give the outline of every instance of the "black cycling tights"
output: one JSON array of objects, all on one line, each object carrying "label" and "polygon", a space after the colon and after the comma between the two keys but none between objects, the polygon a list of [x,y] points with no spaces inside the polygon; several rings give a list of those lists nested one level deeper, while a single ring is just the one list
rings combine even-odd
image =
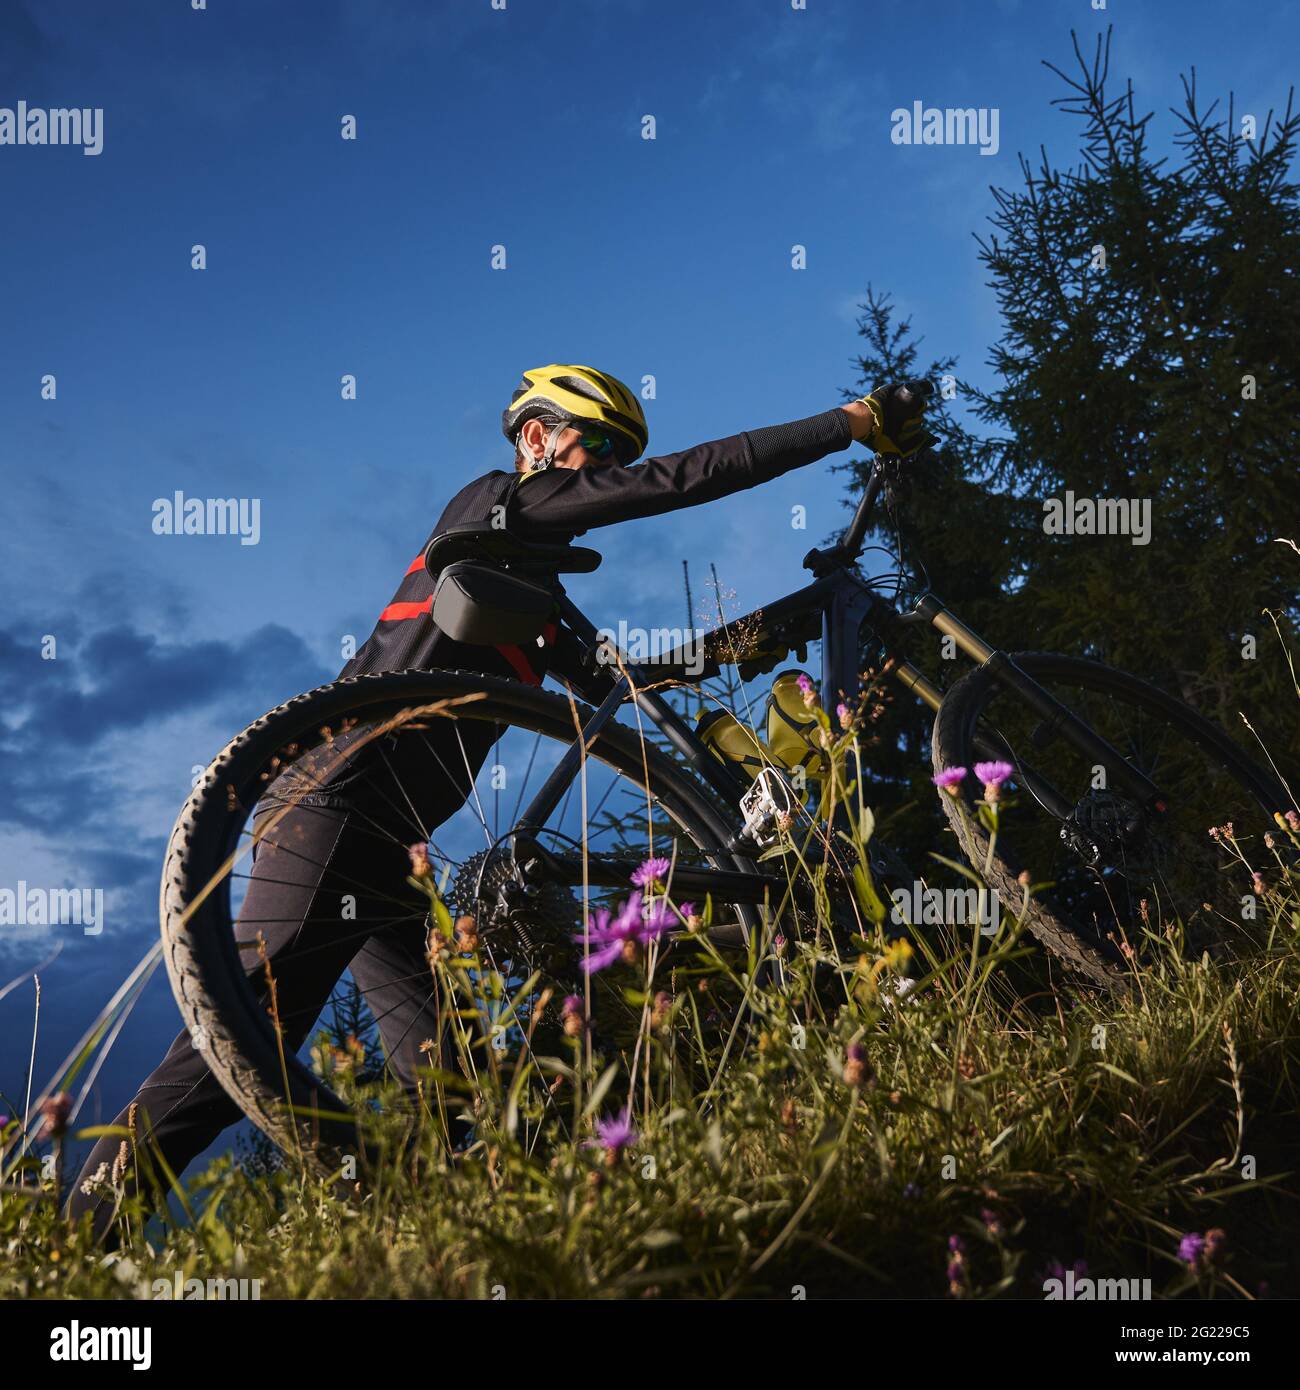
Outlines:
[{"label": "black cycling tights", "polygon": [[[343,796],[319,796],[286,812],[258,845],[235,933],[240,942],[255,942],[260,932],[272,967],[286,1048],[299,1050],[342,974],[349,968],[377,1022],[390,1071],[407,1091],[413,1091],[418,1067],[430,1065],[419,1046],[428,1038],[441,1046],[433,1004],[433,982],[426,959],[426,912],[394,902],[411,870],[406,846],[418,839],[414,816],[431,832],[463,804],[498,731],[492,726],[459,720],[459,736],[446,732],[432,751],[436,759],[414,783],[423,787],[416,803],[381,787],[359,785],[355,773]],[[133,1107],[137,1143],[159,1150],[176,1175],[243,1114],[212,1074],[188,1032],[182,1031],[114,1124],[126,1127]],[[75,1183],[67,1208],[73,1220],[92,1210],[96,1235],[102,1237],[112,1217],[112,1190],[91,1180],[111,1173],[123,1139],[108,1135],[97,1142]],[[265,968],[252,949],[245,964],[260,997],[265,997]]]}]

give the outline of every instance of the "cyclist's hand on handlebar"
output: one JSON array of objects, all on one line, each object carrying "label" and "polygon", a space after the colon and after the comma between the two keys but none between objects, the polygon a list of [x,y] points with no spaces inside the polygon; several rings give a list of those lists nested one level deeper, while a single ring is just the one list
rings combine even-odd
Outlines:
[{"label": "cyclist's hand on handlebar", "polygon": [[909,458],[938,440],[925,427],[924,413],[933,389],[927,380],[914,380],[905,383],[883,386],[862,399],[861,403],[869,409],[875,422],[875,430],[864,436],[864,441],[879,454],[896,455]]}]

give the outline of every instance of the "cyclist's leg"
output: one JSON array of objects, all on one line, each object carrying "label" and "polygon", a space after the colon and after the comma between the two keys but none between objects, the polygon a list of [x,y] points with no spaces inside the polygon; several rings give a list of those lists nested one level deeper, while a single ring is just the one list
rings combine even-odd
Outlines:
[{"label": "cyclist's leg", "polygon": [[[444,1014],[440,1016],[435,985],[427,959],[427,919],[422,909],[417,916],[390,920],[369,936],[350,964],[351,973],[377,1023],[382,1038],[388,1070],[409,1095],[414,1096],[419,1070],[434,1067],[455,1072],[457,1064]],[[473,796],[473,782],[499,734],[493,726],[463,720],[455,728],[431,730],[405,769],[410,781],[409,796],[400,798],[423,834],[437,839],[436,831]],[[383,845],[366,850],[367,868],[372,883],[403,883],[410,870],[405,845],[395,845],[385,853]],[[383,903],[373,898],[358,897],[357,915],[383,916]],[[463,1128],[453,1123],[453,1138]]]},{"label": "cyclist's leg", "polygon": [[[340,931],[340,891],[329,871],[336,855],[347,851],[356,834],[343,810],[303,806],[287,812],[260,844],[234,934],[242,943],[262,940],[276,980],[278,1013],[285,1030],[286,1046],[296,1051],[356,948],[356,935]],[[242,1114],[212,1074],[188,1032],[182,1031],[114,1124],[133,1127],[136,1144],[150,1160],[157,1149],[176,1176]],[[105,1185],[84,1192],[101,1168],[110,1175],[122,1144],[121,1136],[104,1136],[95,1144],[70,1194],[67,1211],[74,1220],[92,1210],[96,1235],[102,1234],[112,1215],[112,1195]],[[255,988],[262,996],[264,968],[259,951],[248,951],[246,963]],[[128,1190],[136,1190],[137,1174],[127,1173]]]},{"label": "cyclist's leg", "polygon": [[[392,1066],[402,1084],[413,1090],[417,1067],[429,1064],[418,1049],[432,1025],[427,966],[423,965],[424,915],[394,901],[409,868],[405,845],[418,839],[420,827],[430,832],[462,805],[497,732],[489,726],[468,724],[461,730],[446,728],[423,740],[417,805],[384,786],[381,757],[345,767],[347,802],[317,786],[326,805],[298,804],[273,821],[257,848],[248,890],[234,930],[238,942],[262,944],[276,982],[277,1010],[288,1048],[297,1052],[348,962],[361,955],[359,983],[379,1021]],[[114,1124],[133,1128],[147,1154],[155,1146],[176,1176],[242,1114],[214,1077],[187,1032],[182,1032]],[[121,1137],[105,1136],[94,1146],[75,1183],[67,1207],[72,1219],[93,1210],[96,1235],[101,1235],[113,1216],[111,1191],[92,1185],[97,1172],[111,1172],[120,1150]],[[264,996],[262,952],[248,950],[245,964],[260,996]],[[358,945],[378,929],[384,937],[375,953],[358,952]],[[257,818],[261,826],[280,809],[268,804]],[[373,885],[394,884],[392,895]],[[343,912],[347,897],[356,913]]]}]

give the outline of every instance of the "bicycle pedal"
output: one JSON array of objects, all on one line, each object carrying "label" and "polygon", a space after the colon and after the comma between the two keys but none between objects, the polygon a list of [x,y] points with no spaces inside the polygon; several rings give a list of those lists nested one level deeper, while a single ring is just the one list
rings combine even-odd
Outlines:
[{"label": "bicycle pedal", "polygon": [[801,803],[793,789],[779,771],[773,767],[765,767],[758,773],[749,789],[741,798],[739,806],[744,822],[744,835],[763,848],[777,841],[782,830],[782,821],[794,817],[801,808]]}]

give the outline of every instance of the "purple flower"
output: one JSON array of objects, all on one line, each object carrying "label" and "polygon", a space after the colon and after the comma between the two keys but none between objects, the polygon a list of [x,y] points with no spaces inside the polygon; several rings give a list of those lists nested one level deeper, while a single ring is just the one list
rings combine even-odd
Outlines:
[{"label": "purple flower", "polygon": [[1198,1265],[1206,1243],[1203,1235],[1198,1232],[1191,1232],[1184,1235],[1179,1243],[1178,1252],[1178,1258],[1193,1269]]},{"label": "purple flower", "polygon": [[932,778],[933,783],[941,789],[955,792],[955,788],[963,781],[967,774],[967,769],[963,767],[951,767],[942,770]]},{"label": "purple flower", "polygon": [[637,1136],[631,1122],[629,1109],[625,1107],[617,1116],[611,1119],[596,1119],[596,1138],[585,1142],[584,1147],[603,1147],[606,1152],[616,1155],[636,1141]]},{"label": "purple flower", "polygon": [[1005,761],[990,761],[977,763],[974,770],[976,776],[986,787],[991,785],[996,786],[1010,779],[1014,772],[1013,766]]},{"label": "purple flower", "polygon": [[802,672],[797,675],[796,682],[802,694],[806,697],[814,692],[814,686],[810,677],[805,673]]},{"label": "purple flower", "polygon": [[634,871],[631,877],[632,885],[640,887],[646,887],[656,882],[663,881],[670,868],[670,861],[666,858],[656,858],[648,859]]},{"label": "purple flower", "polygon": [[583,1007],[582,998],[575,994],[571,994],[565,997],[562,1006],[562,1012],[566,1014],[581,1014]]},{"label": "purple flower", "polygon": [[920,1197],[921,1193],[921,1189],[915,1182],[908,1182],[904,1187],[902,1191],[903,1197],[907,1199],[915,1199]]},{"label": "purple flower", "polygon": [[[622,957],[634,960],[638,947],[660,937],[675,915],[662,902],[655,905],[647,916],[643,916],[643,908],[638,895],[629,898],[615,918],[605,909],[598,909],[589,920],[588,938],[591,946],[599,948],[585,957],[580,965],[586,974],[596,973],[606,968]],[[585,938],[580,934],[573,937],[576,943],[582,944]]]},{"label": "purple flower", "polygon": [[679,905],[678,912],[683,919],[688,919],[696,915],[696,905],[692,902],[684,902]]},{"label": "purple flower", "polygon": [[961,1255],[965,1253],[966,1246],[964,1240],[958,1235],[953,1234],[948,1238],[948,1249],[955,1255]]}]

